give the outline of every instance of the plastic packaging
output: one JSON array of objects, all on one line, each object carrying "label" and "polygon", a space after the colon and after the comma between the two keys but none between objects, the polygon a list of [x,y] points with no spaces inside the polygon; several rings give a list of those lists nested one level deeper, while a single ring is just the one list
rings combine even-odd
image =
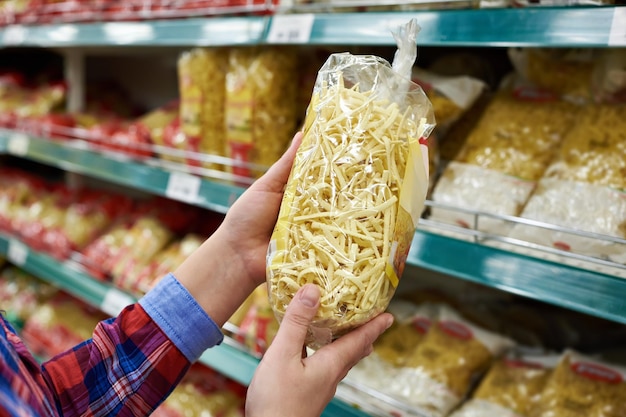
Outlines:
[{"label": "plastic packaging", "polygon": [[[404,300],[395,299],[391,301],[387,311],[394,316],[394,324],[375,341],[373,353],[363,359],[350,370],[345,380],[348,386],[343,388],[339,393],[346,396],[360,408],[366,410],[370,407],[374,407],[371,415],[391,415],[395,416],[414,415],[406,412],[406,407],[399,407],[392,401],[386,401],[364,392],[368,390],[374,390],[379,393],[403,404],[408,403],[404,395],[405,388],[400,384],[394,383],[400,371],[427,333],[431,324],[437,320],[439,313],[442,308],[442,304],[428,303],[417,304]],[[365,391],[352,389],[352,385],[364,387]],[[386,414],[382,414],[380,410],[385,410]]]},{"label": "plastic packaging", "polygon": [[531,411],[541,398],[541,394],[551,373],[559,359],[559,355],[517,355],[511,354],[494,362],[469,401],[453,413],[450,417],[478,417],[496,415],[500,417],[521,417],[530,416]]},{"label": "plastic packaging", "polygon": [[413,38],[403,35],[406,45],[401,42],[393,64],[407,72],[397,73],[384,59],[373,56],[356,56],[348,53],[332,54],[319,71],[305,123],[303,141],[297,153],[268,251],[267,264],[267,279],[270,290],[270,302],[277,317],[281,320],[291,299],[300,287],[307,283],[316,283],[321,289],[321,305],[312,323],[307,343],[312,347],[319,347],[371,319],[386,309],[399,281],[418,220],[422,212],[428,184],[428,157],[425,142],[435,124],[431,105],[421,88],[410,81],[410,55],[415,56],[417,26],[413,20]]},{"label": "plastic packaging", "polygon": [[244,417],[245,387],[225,377],[214,370],[200,363],[195,363],[172,392],[165,400],[150,416],[157,417]]},{"label": "plastic packaging", "polygon": [[[576,105],[557,99],[552,95],[548,96],[538,95],[536,90],[503,90],[493,97],[476,126],[469,134],[456,159],[446,167],[433,191],[433,201],[460,208],[502,215],[518,216],[540,177],[541,178],[563,138],[574,122],[578,109]],[[473,228],[475,219],[473,214],[442,208],[432,208],[432,219]],[[511,224],[499,220],[484,218],[478,226],[478,230],[498,234],[508,234]]]},{"label": "plastic packaging", "polygon": [[548,381],[543,391],[541,400],[533,411],[532,417],[565,417],[574,416],[597,417],[606,417],[623,416],[626,409],[626,368],[586,356],[572,350],[567,350]]},{"label": "plastic packaging", "polygon": [[257,168],[253,169],[249,166],[232,166],[227,169],[234,174],[254,178],[258,177],[273,163],[280,157],[287,147],[296,130],[298,88],[297,65],[298,56],[295,50],[285,47],[274,46],[261,48],[234,48],[230,50],[226,78],[225,109],[226,136],[224,152],[226,156],[245,163],[256,164]]},{"label": "plastic packaging", "polygon": [[[626,239],[626,105],[597,104],[587,108],[580,115],[577,122],[565,138],[556,156],[521,214],[522,217],[549,223],[568,228]],[[518,224],[510,233],[513,237],[556,248],[626,263],[626,245],[605,240],[580,236],[570,233]]]},{"label": "plastic packaging", "polygon": [[597,52],[592,48],[571,49],[567,48],[510,48],[508,52],[509,57],[518,74],[533,86],[541,88],[568,99],[580,102],[585,102],[591,98],[592,75]]},{"label": "plastic packaging", "polygon": [[425,337],[392,382],[388,389],[402,390],[405,397],[410,404],[427,410],[429,415],[441,417],[447,415],[467,394],[472,385],[488,368],[491,362],[513,347],[514,343],[511,339],[487,330],[464,319],[452,309],[442,309],[438,320],[430,328]]},{"label": "plastic packaging", "polygon": [[[223,156],[225,147],[224,103],[225,97],[225,74],[227,63],[228,51],[222,48],[195,48],[182,54],[178,61],[178,71],[180,95],[180,127],[181,135],[177,135],[177,141],[169,145],[181,150],[198,153]],[[221,170],[221,166],[201,161],[191,153],[184,158],[187,164],[193,166]],[[166,159],[181,160],[177,156],[172,156]]]}]

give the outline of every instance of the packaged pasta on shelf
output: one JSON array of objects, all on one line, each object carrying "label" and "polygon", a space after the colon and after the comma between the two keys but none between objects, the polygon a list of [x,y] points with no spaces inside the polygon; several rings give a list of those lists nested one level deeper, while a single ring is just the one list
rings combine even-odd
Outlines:
[{"label": "packaged pasta on shelf", "polygon": [[480,417],[487,416],[510,417],[530,417],[532,411],[540,399],[547,381],[561,356],[553,354],[541,354],[537,353],[527,354],[513,353],[494,362],[469,400],[464,403],[461,407],[452,413],[450,417]]},{"label": "packaged pasta on shelf", "polygon": [[[0,306],[2,304],[3,314],[16,328],[21,328],[29,317],[42,305],[55,296],[58,291],[55,287],[16,267],[9,266],[4,269],[0,270]],[[0,267],[4,259],[0,258]]]},{"label": "packaged pasta on shelf", "polygon": [[626,411],[626,368],[584,355],[571,349],[564,352],[558,364],[547,381],[540,400],[529,414],[534,417],[561,417],[575,416],[598,417],[622,417]]},{"label": "packaged pasta on shelf", "polygon": [[226,139],[225,150],[227,157],[245,164],[229,166],[229,171],[236,175],[253,178],[257,178],[282,155],[296,131],[298,90],[299,79],[298,74],[298,55],[296,49],[280,46],[260,48],[231,48],[229,55],[229,64],[226,76],[225,111]]},{"label": "packaged pasta on shelf", "polygon": [[224,107],[225,91],[225,74],[227,66],[228,50],[223,48],[216,48],[198,47],[182,54],[178,62],[178,70],[180,97],[180,134],[175,136],[176,141],[166,144],[176,149],[189,152],[184,158],[170,155],[164,158],[186,163],[192,166],[223,170],[220,165],[200,161],[193,153],[223,156],[225,147]]},{"label": "packaged pasta on shelf", "polygon": [[235,340],[243,344],[252,352],[258,354],[263,354],[267,349],[275,337],[278,330],[279,324],[268,301],[268,294],[267,285],[262,284],[252,293],[250,303],[238,326],[238,332],[235,336]]},{"label": "packaged pasta on shelf", "polygon": [[[525,218],[563,227],[572,230],[578,230],[626,240],[626,105],[595,104],[584,108],[575,124],[564,140],[555,157],[520,215]],[[595,237],[581,236],[568,232],[520,224],[511,231],[512,237],[572,252],[611,260],[617,262],[626,263],[626,244]]]},{"label": "packaged pasta on shelf", "polygon": [[402,393],[402,398],[406,403],[424,410],[429,415],[436,417],[446,416],[465,398],[472,386],[488,369],[492,362],[514,347],[514,343],[511,339],[483,328],[466,320],[449,307],[441,310],[437,321],[432,324],[423,340],[419,343],[411,356],[397,373],[386,389],[398,393]]},{"label": "packaged pasta on shelf", "polygon": [[202,364],[196,363],[190,369],[173,391],[166,399],[151,415],[155,417],[244,417],[245,387],[227,378]]},{"label": "packaged pasta on shelf", "polygon": [[440,137],[444,136],[451,126],[470,109],[487,88],[486,84],[480,80],[467,76],[443,76],[414,66],[411,79],[422,87],[432,104],[435,118],[437,125],[429,139],[429,168],[431,184],[431,190],[434,185],[440,165],[440,154],[439,147]]},{"label": "packaged pasta on shelf", "polygon": [[579,102],[587,102],[591,97],[592,75],[597,57],[598,51],[590,48],[512,48],[507,51],[511,62],[522,79],[534,86],[548,91],[561,97]]},{"label": "packaged pasta on shelf", "polygon": [[137,263],[131,267],[118,283],[120,287],[136,295],[142,295],[146,293],[164,277],[176,268],[199,247],[200,247],[204,240],[201,236],[190,233],[181,238],[177,238],[166,246],[155,255]]},{"label": "packaged pasta on shelf", "polygon": [[397,287],[424,203],[428,186],[428,169],[427,138],[434,126],[431,104],[421,88],[410,80],[410,72],[416,56],[417,25],[413,19],[401,33],[397,33],[398,49],[392,65],[380,57],[340,53],[331,55],[319,71],[305,122],[303,141],[297,153],[268,251],[267,274],[272,307],[280,321],[293,296],[306,282],[318,285],[321,291],[321,306],[310,328],[309,347],[320,347],[386,310]]},{"label": "packaged pasta on shelf", "polygon": [[536,90],[506,90],[499,91],[490,101],[481,118],[467,137],[456,158],[446,166],[433,191],[433,201],[449,207],[433,207],[431,219],[496,234],[507,234],[512,225],[505,221],[483,215],[477,219],[473,212],[501,215],[518,216],[535,187],[547,168],[564,136],[572,125],[578,112],[578,106],[549,95],[538,95]]},{"label": "packaged pasta on shelf", "polygon": [[92,337],[93,332],[99,322],[109,317],[96,309],[91,307],[77,299],[62,292],[58,292],[44,304],[37,307],[30,317],[26,319],[22,334],[25,343],[33,353],[44,358],[48,358],[69,350],[78,344]]}]

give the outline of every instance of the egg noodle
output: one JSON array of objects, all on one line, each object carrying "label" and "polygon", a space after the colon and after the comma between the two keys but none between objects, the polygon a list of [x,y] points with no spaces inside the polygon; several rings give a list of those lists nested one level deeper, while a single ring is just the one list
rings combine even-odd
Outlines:
[{"label": "egg noodle", "polygon": [[268,281],[270,285],[270,301],[275,311],[280,316],[297,290],[307,283],[317,284],[321,290],[321,302],[314,324],[330,330],[334,337],[365,322],[385,309],[394,293],[415,228],[411,210],[403,208],[401,191],[407,172],[416,173],[426,185],[427,179],[419,143],[427,128],[426,117],[415,117],[421,113],[409,104],[403,111],[398,103],[377,96],[373,90],[361,91],[358,83],[350,87],[345,86],[343,77],[339,74],[336,85],[323,84],[313,95],[305,123],[304,135],[287,187],[268,256]]}]

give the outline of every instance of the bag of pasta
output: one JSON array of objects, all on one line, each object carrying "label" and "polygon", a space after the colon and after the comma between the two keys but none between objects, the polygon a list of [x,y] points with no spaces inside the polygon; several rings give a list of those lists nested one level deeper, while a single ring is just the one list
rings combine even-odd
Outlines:
[{"label": "bag of pasta", "polygon": [[308,346],[319,347],[366,322],[385,310],[398,284],[418,220],[422,212],[428,184],[428,160],[426,139],[435,125],[431,104],[419,86],[410,81],[410,71],[416,56],[417,23],[413,20],[395,35],[398,47],[392,66],[384,59],[374,56],[357,56],[346,53],[332,54],[319,71],[305,121],[303,141],[298,150],[286,188],[268,252],[267,275],[270,303],[280,321],[290,301],[300,287],[307,283],[316,283],[321,289],[321,305],[310,328]]}]

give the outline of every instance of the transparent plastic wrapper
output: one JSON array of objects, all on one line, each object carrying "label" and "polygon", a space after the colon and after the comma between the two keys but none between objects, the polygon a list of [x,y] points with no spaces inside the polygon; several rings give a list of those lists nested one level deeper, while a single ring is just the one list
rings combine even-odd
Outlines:
[{"label": "transparent plastic wrapper", "polygon": [[[395,416],[416,415],[422,415],[407,412],[407,399],[403,398],[404,387],[394,382],[402,368],[420,343],[425,337],[432,323],[437,321],[440,312],[443,308],[441,304],[431,303],[416,304],[410,301],[393,299],[386,310],[394,316],[394,324],[381,335],[374,344],[374,352],[357,363],[348,373],[345,386],[338,392],[341,398],[353,403],[365,410],[372,409],[369,413],[373,415]],[[368,390],[373,390],[382,395],[371,395],[361,388]]]},{"label": "transparent plastic wrapper", "polygon": [[[565,135],[573,124],[578,110],[577,106],[554,97],[538,95],[536,90],[503,90],[491,99],[480,120],[469,134],[455,160],[450,162],[444,170],[433,191],[433,201],[458,208],[502,215],[519,216],[537,182],[543,175]],[[457,210],[434,207],[431,216],[436,220],[500,235],[510,233],[511,224],[504,221],[483,216],[479,224],[475,225],[475,215]]]},{"label": "transparent plastic wrapper", "polygon": [[245,387],[238,383],[225,377],[214,370],[200,363],[194,363],[180,382],[166,399],[150,416],[157,417],[244,417]]},{"label": "transparent plastic wrapper", "polygon": [[258,177],[273,163],[280,157],[287,147],[297,128],[298,70],[298,55],[296,50],[281,45],[261,48],[234,48],[230,50],[226,78],[225,109],[226,136],[224,153],[228,158],[254,165],[229,167],[229,171],[236,175],[254,178]]},{"label": "transparent plastic wrapper", "polygon": [[402,393],[402,397],[408,404],[423,409],[426,415],[441,417],[448,415],[455,407],[459,405],[477,379],[487,370],[492,361],[501,356],[514,346],[514,342],[509,338],[483,328],[462,318],[457,312],[449,308],[442,309],[438,320],[431,325],[425,337],[419,344],[414,352],[388,385],[386,390]]},{"label": "transparent plastic wrapper", "polygon": [[541,88],[568,99],[580,102],[588,101],[591,97],[592,75],[596,59],[597,51],[591,48],[510,48],[507,53],[516,71],[522,78],[533,86]]},{"label": "transparent plastic wrapper", "polygon": [[459,409],[452,413],[450,417],[478,417],[487,416],[510,417],[527,417],[541,398],[541,394],[552,371],[558,362],[560,355],[538,354],[511,354],[494,362],[478,386],[471,399],[464,403]]},{"label": "transparent plastic wrapper", "polygon": [[411,79],[422,87],[432,104],[437,125],[429,140],[429,169],[432,188],[437,177],[437,173],[440,167],[439,138],[445,135],[448,130],[463,114],[469,110],[486,89],[486,84],[480,80],[467,76],[443,76],[414,66]]},{"label": "transparent plastic wrapper", "polygon": [[[618,238],[626,239],[626,137],[626,105],[595,104],[586,108],[564,140],[554,160],[548,168],[521,214],[522,217],[552,224],[570,229],[584,231]],[[572,252],[626,263],[626,244],[603,239],[581,236],[566,232],[520,224],[515,226],[511,232],[512,237]]]},{"label": "transparent plastic wrapper", "polygon": [[530,414],[534,417],[572,417],[576,416],[595,417],[622,417],[626,409],[626,368],[581,354],[573,350],[567,350],[562,357],[546,384],[540,401]]},{"label": "transparent plastic wrapper", "polygon": [[[178,69],[180,96],[180,130],[181,134],[176,136],[176,140],[168,145],[181,150],[198,153],[223,156],[225,147],[225,121],[224,117],[225,83],[225,77],[228,55],[228,50],[221,48],[195,48],[182,54],[178,62]],[[193,166],[221,170],[219,165],[201,161],[193,155],[189,155],[184,159],[187,164]],[[180,157],[172,156],[165,158],[180,161]]]},{"label": "transparent plastic wrapper", "polygon": [[431,104],[420,87],[410,81],[410,69],[415,59],[417,24],[412,20],[414,33],[407,36],[397,35],[399,46],[393,66],[377,56],[357,56],[346,53],[332,54],[319,71],[305,123],[303,141],[297,153],[268,251],[267,270],[271,305],[280,321],[289,303],[299,288],[308,283],[318,284],[321,291],[321,305],[311,325],[307,342],[310,347],[321,346],[368,321],[386,309],[399,281],[418,221],[423,209],[428,183],[428,160],[426,139],[435,125]]}]

